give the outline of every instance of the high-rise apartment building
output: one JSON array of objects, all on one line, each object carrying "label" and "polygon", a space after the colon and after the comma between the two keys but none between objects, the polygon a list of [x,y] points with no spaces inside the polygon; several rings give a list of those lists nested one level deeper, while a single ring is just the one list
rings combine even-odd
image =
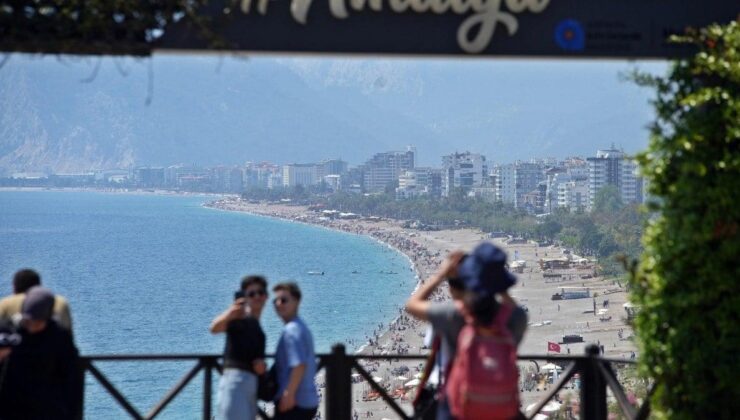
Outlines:
[{"label": "high-rise apartment building", "polygon": [[572,179],[568,181],[557,183],[557,207],[570,209],[571,212],[582,211],[586,209],[588,205],[589,193],[588,180],[574,180]]},{"label": "high-rise apartment building", "polygon": [[598,150],[595,157],[591,157],[587,159],[589,171],[588,175],[589,195],[588,208],[590,211],[593,207],[596,195],[602,188],[608,185],[612,185],[618,188],[623,203],[637,203],[642,202],[642,181],[637,175],[637,167],[634,161],[626,157],[623,151],[617,150],[613,147],[610,149],[602,150]]},{"label": "high-rise apartment building", "polygon": [[[540,163],[516,162],[517,163],[498,166],[495,170],[496,186],[496,198],[506,203],[510,203],[519,208],[523,208],[525,203],[524,196],[538,189],[539,183],[545,179],[544,164]],[[531,199],[526,202],[531,202]]]},{"label": "high-rise apartment building", "polygon": [[414,168],[415,158],[415,149],[409,145],[408,151],[393,151],[377,153],[361,167],[363,178],[363,186],[366,192],[379,192],[384,191],[387,186],[394,185],[397,181],[399,176],[404,172]]},{"label": "high-rise apartment building", "polygon": [[[243,184],[245,187],[260,188],[273,188],[282,186],[282,167],[269,162],[262,161],[257,163],[250,162],[246,162],[243,171]],[[277,174],[281,180],[276,183],[269,180]]]},{"label": "high-rise apartment building", "polygon": [[398,181],[398,186],[396,189],[396,199],[403,199],[410,198],[422,195],[429,195],[435,197],[441,196],[442,174],[442,170],[436,168],[422,167],[406,171],[399,176]]},{"label": "high-rise apartment building", "polygon": [[472,188],[482,186],[488,179],[488,168],[485,156],[479,154],[473,153],[465,152],[442,156],[443,166],[442,191],[442,196],[448,196],[453,189],[461,188],[469,192]]},{"label": "high-rise apartment building", "polygon": [[319,175],[322,177],[329,175],[343,175],[347,172],[348,166],[347,162],[340,159],[327,159],[322,161],[318,164],[319,168]]}]

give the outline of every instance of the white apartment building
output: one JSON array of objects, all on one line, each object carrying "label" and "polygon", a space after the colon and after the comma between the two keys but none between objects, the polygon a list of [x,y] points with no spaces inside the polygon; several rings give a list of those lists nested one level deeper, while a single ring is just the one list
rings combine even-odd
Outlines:
[{"label": "white apartment building", "polygon": [[443,163],[442,195],[449,196],[450,192],[455,188],[463,188],[468,191],[475,187],[482,187],[487,180],[488,176],[488,168],[485,156],[479,154],[466,152],[442,156]]},{"label": "white apartment building", "polygon": [[505,203],[514,204],[516,197],[516,168],[514,164],[509,164],[505,165],[502,165],[495,168],[496,188],[496,199]]},{"label": "white apartment building", "polygon": [[517,162],[517,163],[499,166],[495,174],[497,183],[496,188],[496,198],[506,203],[511,203],[518,208],[524,206],[524,195],[530,193],[538,188],[539,183],[545,179],[544,168],[542,164],[534,163]]},{"label": "white apartment building", "polygon": [[288,164],[290,165],[283,165],[282,182],[283,187],[294,187],[299,185],[306,186],[316,185],[320,183],[321,179],[317,165],[313,164]]},{"label": "white apartment building", "polygon": [[589,197],[589,188],[587,180],[569,180],[571,181],[561,182],[557,184],[557,207],[564,208],[569,208],[571,212],[587,209]]},{"label": "white apartment building", "polygon": [[398,186],[396,189],[396,199],[403,199],[410,198],[422,195],[431,195],[437,197],[441,195],[442,173],[441,169],[423,167],[421,168],[415,168],[412,170],[405,171],[398,177]]},{"label": "white apartment building", "polygon": [[341,187],[342,179],[341,175],[336,174],[332,174],[330,175],[326,175],[322,178],[327,185],[332,191],[337,191],[341,190]]}]

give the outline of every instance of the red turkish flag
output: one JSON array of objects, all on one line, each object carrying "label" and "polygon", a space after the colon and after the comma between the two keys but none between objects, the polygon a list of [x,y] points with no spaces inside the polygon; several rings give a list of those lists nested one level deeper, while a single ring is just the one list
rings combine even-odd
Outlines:
[{"label": "red turkish flag", "polygon": [[550,342],[548,342],[548,352],[555,352],[560,353],[561,351],[560,345],[556,343]]}]

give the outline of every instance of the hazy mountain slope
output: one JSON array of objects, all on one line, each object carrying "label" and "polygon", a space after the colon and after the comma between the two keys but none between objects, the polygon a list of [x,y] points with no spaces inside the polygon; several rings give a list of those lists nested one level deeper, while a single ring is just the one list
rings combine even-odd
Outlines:
[{"label": "hazy mountain slope", "polygon": [[[163,165],[181,162],[205,165],[242,163],[247,160],[270,160],[278,162],[311,162],[327,157],[341,157],[357,165],[375,152],[402,148],[409,143],[418,146],[421,164],[439,164],[441,155],[458,149],[482,152],[498,163],[538,156],[586,155],[613,142],[633,152],[647,144],[644,126],[651,116],[646,93],[617,80],[617,69],[626,69],[628,65],[490,61],[314,59],[220,59],[216,57],[157,56],[153,61],[105,58],[96,74],[96,59],[73,61],[15,55],[0,71],[0,169],[4,172],[50,169],[57,171],[72,171],[146,164]],[[152,77],[151,104],[147,106],[150,64]]]},{"label": "hazy mountain slope", "polygon": [[266,159],[283,162],[306,162],[336,155],[358,163],[375,151],[397,148],[420,132],[432,137],[431,131],[394,113],[378,109],[359,92],[344,88],[313,90],[290,69],[268,62],[230,60],[219,69],[213,59],[179,60],[167,57],[155,60],[152,103],[146,107],[147,89],[146,64],[129,64],[131,71],[126,77],[118,73],[111,60],[105,60],[94,80],[88,83],[79,82],[91,73],[91,68],[80,64],[68,66],[50,60],[36,61],[14,60],[0,71],[0,117],[3,123],[0,133],[0,166],[7,170],[79,170],[139,164],[165,164],[184,162],[208,165]]}]

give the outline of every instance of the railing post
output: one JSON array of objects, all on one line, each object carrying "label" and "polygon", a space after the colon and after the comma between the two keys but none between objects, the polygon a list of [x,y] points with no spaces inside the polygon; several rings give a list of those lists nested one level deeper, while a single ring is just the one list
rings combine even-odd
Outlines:
[{"label": "railing post", "polygon": [[598,364],[600,361],[600,350],[598,346],[591,344],[586,347],[586,355],[589,357],[584,362],[580,370],[581,376],[581,390],[580,394],[581,404],[581,418],[587,420],[605,420],[607,417],[607,407],[606,382],[602,376]]},{"label": "railing post", "polygon": [[75,378],[75,393],[74,395],[76,399],[75,412],[72,417],[76,420],[83,420],[84,416],[84,407],[85,385],[85,374],[88,361],[83,358],[79,358],[77,362]]},{"label": "railing post", "polygon": [[211,408],[212,396],[212,370],[213,366],[211,361],[209,358],[205,358],[200,361],[203,365],[204,371],[203,398],[203,420],[211,420],[211,414],[212,406]]},{"label": "railing post", "polygon": [[327,359],[326,368],[326,385],[325,412],[327,420],[343,420],[350,419],[352,415],[352,402],[351,361],[346,354],[344,344],[335,344],[330,355]]}]

